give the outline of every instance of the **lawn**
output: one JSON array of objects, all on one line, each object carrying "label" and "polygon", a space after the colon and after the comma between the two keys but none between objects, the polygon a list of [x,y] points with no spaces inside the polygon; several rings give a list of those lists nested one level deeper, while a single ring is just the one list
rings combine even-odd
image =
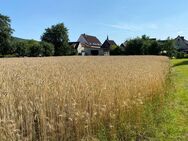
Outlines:
[{"label": "lawn", "polygon": [[175,140],[186,141],[188,140],[188,59],[175,59],[171,61],[171,62],[173,66],[172,70],[173,80],[175,88],[175,92],[173,96],[173,100],[171,104],[171,111],[173,118],[173,119],[169,125],[169,127],[167,126],[172,134],[171,139]]}]

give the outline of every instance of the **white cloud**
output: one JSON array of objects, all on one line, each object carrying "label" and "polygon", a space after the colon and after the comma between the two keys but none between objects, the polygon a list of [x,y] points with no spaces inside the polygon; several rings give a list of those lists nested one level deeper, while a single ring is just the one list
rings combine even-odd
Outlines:
[{"label": "white cloud", "polygon": [[125,24],[103,24],[103,25],[114,28],[119,29],[131,31],[135,32],[133,31],[140,31],[149,30],[147,29],[153,30],[158,29],[158,25],[156,24],[127,24],[123,23]]}]

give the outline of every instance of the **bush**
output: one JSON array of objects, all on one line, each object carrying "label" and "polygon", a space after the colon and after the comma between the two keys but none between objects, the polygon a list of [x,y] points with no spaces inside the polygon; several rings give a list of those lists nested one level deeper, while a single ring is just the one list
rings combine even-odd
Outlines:
[{"label": "bush", "polygon": [[42,56],[42,52],[43,53],[41,44],[35,41],[32,40],[28,42],[28,46],[26,55],[30,57],[35,57]]},{"label": "bush", "polygon": [[110,51],[110,55],[123,55],[123,52],[119,46],[115,46],[113,47],[112,47]]},{"label": "bush", "polygon": [[13,46],[14,51],[13,55],[14,54],[18,57],[22,57],[26,56],[26,50],[28,46],[27,42],[21,41],[15,41],[17,42],[13,42],[12,46]]},{"label": "bush", "polygon": [[178,59],[181,59],[185,57],[185,53],[181,52],[176,52],[176,56],[174,56]]},{"label": "bush", "polygon": [[54,54],[54,45],[53,44],[42,41],[40,44],[42,48],[41,52],[43,56],[53,56]]}]

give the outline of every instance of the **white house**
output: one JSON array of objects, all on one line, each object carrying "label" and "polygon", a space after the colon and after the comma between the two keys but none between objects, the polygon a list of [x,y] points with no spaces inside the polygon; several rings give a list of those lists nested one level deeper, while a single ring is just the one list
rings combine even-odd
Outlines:
[{"label": "white house", "polygon": [[81,34],[77,42],[79,42],[79,44],[77,48],[78,54],[83,55],[104,55],[104,52],[102,48],[101,47],[102,45],[100,41],[97,37],[89,35],[83,34]]}]

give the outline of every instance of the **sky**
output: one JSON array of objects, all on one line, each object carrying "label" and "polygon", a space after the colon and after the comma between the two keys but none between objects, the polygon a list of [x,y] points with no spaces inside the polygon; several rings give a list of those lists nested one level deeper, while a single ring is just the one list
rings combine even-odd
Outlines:
[{"label": "sky", "polygon": [[188,7],[187,9],[188,1],[186,0],[0,0],[0,13],[9,16],[11,19],[11,25],[14,30],[13,36],[14,36],[26,39],[31,39],[40,40],[40,38],[45,29],[55,24],[63,22],[69,30],[69,37],[70,41],[77,41],[80,35],[84,33],[90,35],[97,36],[102,43],[106,39],[108,34],[110,39],[115,40],[119,44],[123,42],[128,39],[143,35],[145,34],[153,38],[161,39],[165,39],[168,37],[174,38],[179,35],[184,36],[188,39]]}]

